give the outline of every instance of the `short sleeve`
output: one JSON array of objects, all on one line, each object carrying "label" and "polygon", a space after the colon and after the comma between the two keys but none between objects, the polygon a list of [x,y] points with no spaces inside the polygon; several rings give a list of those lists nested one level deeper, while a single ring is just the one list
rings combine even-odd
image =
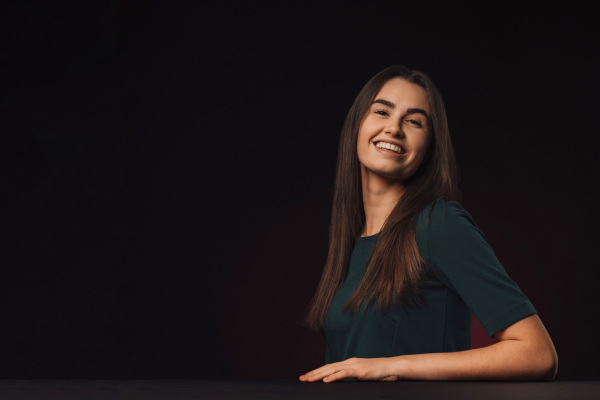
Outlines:
[{"label": "short sleeve", "polygon": [[514,281],[509,277],[482,233],[469,214],[456,202],[438,201],[433,205],[433,209],[429,208],[422,213],[419,223],[426,234],[426,240],[422,243],[425,248],[421,250],[439,280],[460,296],[486,330],[487,334],[491,336],[523,318],[536,313],[533,306]]}]

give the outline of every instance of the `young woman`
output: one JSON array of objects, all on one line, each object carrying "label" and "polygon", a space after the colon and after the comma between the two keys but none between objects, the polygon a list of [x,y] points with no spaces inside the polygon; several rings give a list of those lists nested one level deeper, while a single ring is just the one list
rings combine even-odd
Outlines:
[{"label": "young woman", "polygon": [[[309,325],[326,339],[326,365],[300,376],[300,380],[332,382],[344,379],[371,380],[550,380],[556,376],[557,355],[550,337],[529,300],[508,276],[470,216],[456,201],[458,197],[455,159],[442,98],[431,79],[424,73],[397,65],[384,69],[368,81],[356,98],[346,118],[340,138],[328,258],[307,319]],[[470,349],[471,313],[498,342],[485,348]]]}]

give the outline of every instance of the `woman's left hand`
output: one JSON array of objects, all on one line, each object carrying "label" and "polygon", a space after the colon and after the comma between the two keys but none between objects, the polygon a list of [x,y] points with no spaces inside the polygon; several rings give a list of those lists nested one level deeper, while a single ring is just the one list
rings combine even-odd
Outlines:
[{"label": "woman's left hand", "polygon": [[305,382],[314,382],[319,381],[328,382],[332,382],[348,378],[354,378],[359,380],[382,381],[394,381],[398,380],[398,376],[392,373],[392,360],[389,358],[351,358],[344,361],[325,365],[306,374],[299,377],[299,380]]}]

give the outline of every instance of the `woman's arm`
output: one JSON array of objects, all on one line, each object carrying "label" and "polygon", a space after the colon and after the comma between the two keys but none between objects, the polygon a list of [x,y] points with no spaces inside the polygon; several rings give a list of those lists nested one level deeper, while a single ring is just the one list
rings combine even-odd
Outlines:
[{"label": "woman's arm", "polygon": [[511,325],[494,336],[500,341],[487,347],[457,352],[408,355],[385,358],[375,358],[367,359],[353,358],[340,362],[326,365],[301,376],[300,381],[313,382],[318,381],[331,382],[347,378],[355,378],[361,380],[397,380],[401,379],[414,380],[552,380],[556,376],[558,361],[554,346],[548,333],[538,316],[534,314]]}]

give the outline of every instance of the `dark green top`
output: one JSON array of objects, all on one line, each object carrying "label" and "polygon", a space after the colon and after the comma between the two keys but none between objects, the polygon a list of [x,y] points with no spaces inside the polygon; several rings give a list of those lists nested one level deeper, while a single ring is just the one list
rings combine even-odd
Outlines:
[{"label": "dark green top", "polygon": [[327,344],[326,363],[342,361],[351,357],[372,358],[402,355],[466,350],[470,348],[471,314],[475,315],[490,336],[536,311],[528,299],[508,276],[470,215],[456,202],[437,201],[428,223],[427,219],[431,206],[427,207],[419,216],[416,229],[418,247],[427,264],[425,271],[426,282],[422,284],[423,300],[418,307],[394,310],[386,315],[371,308],[352,316],[341,310],[362,278],[369,253],[378,235],[358,238],[351,256],[346,278],[333,300],[324,320],[323,333]]}]

